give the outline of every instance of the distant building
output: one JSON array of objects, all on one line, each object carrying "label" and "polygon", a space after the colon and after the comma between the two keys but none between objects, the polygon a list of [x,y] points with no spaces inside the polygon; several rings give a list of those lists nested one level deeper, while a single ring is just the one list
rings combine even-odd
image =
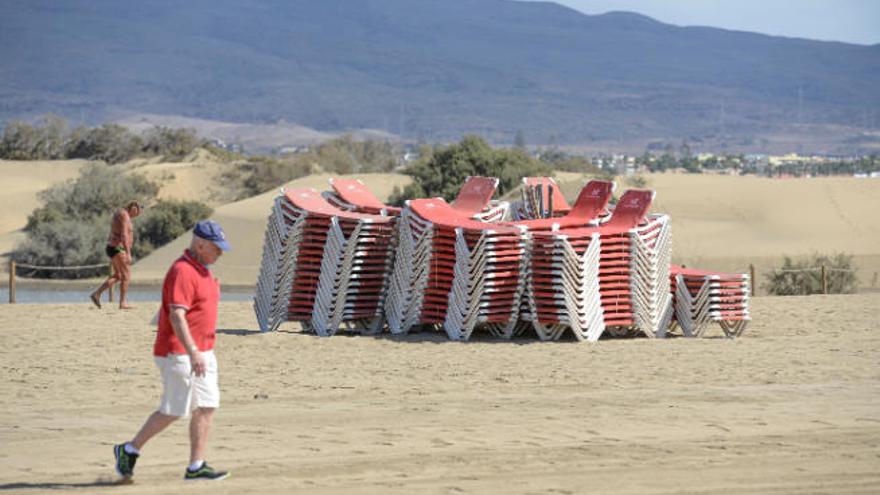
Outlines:
[{"label": "distant building", "polygon": [[209,144],[214,147],[230,152],[237,153],[243,153],[243,148],[240,144],[236,143],[227,143],[223,140],[219,138],[216,138],[209,140]]},{"label": "distant building", "polygon": [[310,152],[310,148],[307,146],[285,146],[278,149],[277,153],[281,155],[298,154]]}]

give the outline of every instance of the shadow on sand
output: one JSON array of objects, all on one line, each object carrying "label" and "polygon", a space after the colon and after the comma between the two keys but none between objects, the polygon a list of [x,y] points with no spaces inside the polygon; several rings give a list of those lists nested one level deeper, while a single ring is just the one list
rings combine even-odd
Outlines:
[{"label": "shadow on sand", "polygon": [[120,479],[116,478],[100,478],[94,481],[90,482],[27,482],[0,484],[0,491],[11,490],[25,490],[29,489],[36,490],[56,490],[86,488],[93,488],[110,487],[133,484],[133,480]]}]

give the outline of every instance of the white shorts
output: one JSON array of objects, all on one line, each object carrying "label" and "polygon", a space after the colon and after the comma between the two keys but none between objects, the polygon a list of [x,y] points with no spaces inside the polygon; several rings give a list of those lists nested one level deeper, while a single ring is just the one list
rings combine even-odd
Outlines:
[{"label": "white shorts", "polygon": [[206,374],[202,377],[198,377],[192,374],[189,354],[169,354],[164,357],[155,357],[155,361],[161,373],[163,385],[163,393],[158,411],[163,415],[182,417],[188,416],[192,410],[200,407],[209,408],[219,408],[220,396],[218,382],[218,368],[216,358],[213,351],[202,352],[206,362]]}]

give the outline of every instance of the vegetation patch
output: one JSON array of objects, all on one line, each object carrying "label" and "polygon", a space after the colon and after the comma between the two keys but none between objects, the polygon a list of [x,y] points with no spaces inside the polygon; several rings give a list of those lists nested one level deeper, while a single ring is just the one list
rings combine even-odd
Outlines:
[{"label": "vegetation patch", "polygon": [[486,176],[499,178],[497,194],[502,196],[519,186],[522,177],[551,175],[552,171],[550,164],[533,157],[520,148],[506,149],[494,149],[479,136],[470,135],[464,137],[459,143],[437,148],[433,150],[427,149],[414,164],[404,169],[403,173],[412,177],[414,181],[402,189],[395,188],[390,200],[392,204],[402,204],[406,199],[432,197],[442,197],[448,201],[453,200],[468,176]]},{"label": "vegetation patch", "polygon": [[[785,257],[782,267],[775,269],[767,275],[767,279],[764,287],[770,295],[805,295],[826,293],[831,294],[842,294],[855,293],[857,289],[858,279],[855,273],[856,269],[852,255],[840,253],[832,255],[816,254],[806,258],[796,259]],[[823,266],[825,279],[823,283]]]},{"label": "vegetation patch", "polygon": [[155,127],[138,136],[122,126],[108,123],[92,128],[82,126],[71,129],[65,119],[51,114],[45,116],[35,125],[20,121],[11,122],[5,127],[0,144],[0,159],[21,160],[83,159],[100,160],[110,164],[120,163],[139,157],[150,157],[161,156],[168,161],[179,161],[196,149],[207,145],[204,140],[196,136],[195,130]]},{"label": "vegetation patch", "polygon": [[[149,204],[155,200],[159,185],[136,174],[126,174],[117,168],[102,164],[93,164],[84,168],[76,180],[57,185],[41,193],[42,206],[33,211],[25,228],[27,237],[11,255],[17,263],[42,266],[81,266],[103,264],[108,261],[104,252],[112,213],[133,199]],[[159,201],[133,221],[135,241],[132,254],[135,261],[190,230],[197,221],[208,217],[212,212],[211,208],[199,202]],[[88,278],[106,273],[106,267],[79,270],[20,269],[20,275],[41,278]]]}]

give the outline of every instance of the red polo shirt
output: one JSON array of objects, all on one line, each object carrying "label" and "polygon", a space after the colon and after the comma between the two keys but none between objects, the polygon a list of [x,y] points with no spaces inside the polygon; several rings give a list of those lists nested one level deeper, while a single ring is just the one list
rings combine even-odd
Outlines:
[{"label": "red polo shirt", "polygon": [[170,353],[187,354],[186,350],[175,334],[170,321],[169,312],[173,306],[187,308],[186,319],[194,342],[200,351],[213,350],[216,337],[217,310],[220,294],[219,282],[213,276],[209,269],[194,259],[190,251],[186,250],[184,254],[172,264],[164,280],[162,292],[162,301],[159,318],[158,331],[154,347],[154,356],[165,356]]}]

